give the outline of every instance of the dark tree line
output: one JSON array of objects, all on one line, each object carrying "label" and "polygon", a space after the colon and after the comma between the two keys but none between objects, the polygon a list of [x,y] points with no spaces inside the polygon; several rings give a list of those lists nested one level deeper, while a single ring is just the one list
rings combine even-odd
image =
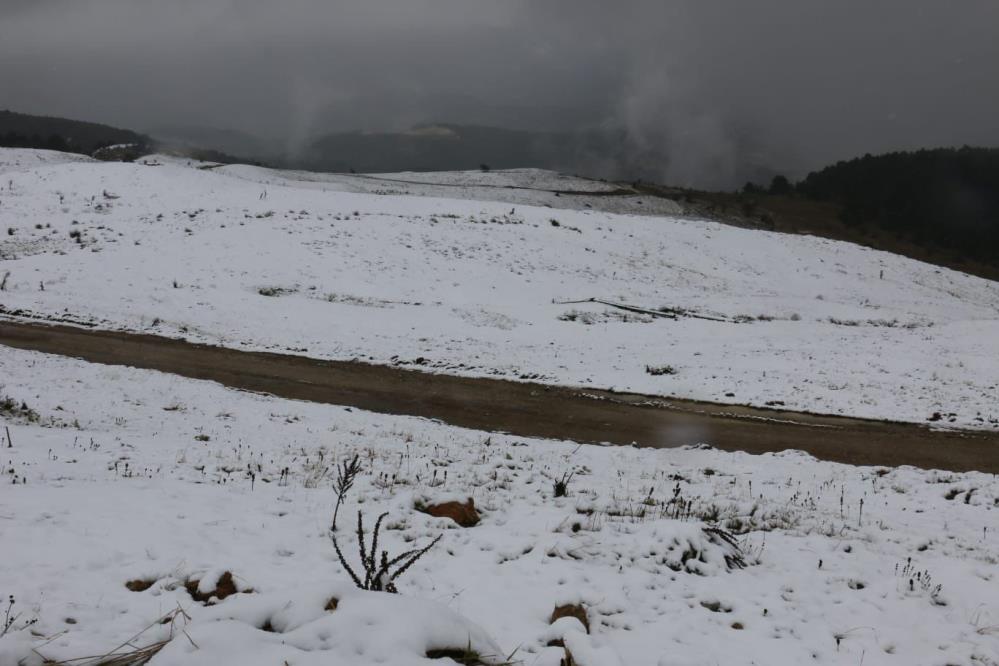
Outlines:
[{"label": "dark tree line", "polygon": [[46,149],[67,152],[80,152],[74,150],[73,144],[63,136],[55,134],[44,136],[38,134],[26,135],[14,132],[7,132],[0,135],[0,147]]},{"label": "dark tree line", "polygon": [[754,193],[793,194],[815,200],[832,202],[841,206],[843,222],[852,226],[876,228],[896,233],[920,244],[953,250],[968,258],[999,264],[999,149],[963,147],[959,149],[932,149],[913,152],[898,152],[843,161],[811,174],[793,186],[782,176],[776,177],[769,188],[747,185],[745,191]]},{"label": "dark tree line", "polygon": [[52,117],[36,116],[8,111],[0,111],[0,146],[9,147],[47,149],[91,155],[97,150],[110,145],[125,144],[148,145],[149,137],[132,131],[99,124]]}]

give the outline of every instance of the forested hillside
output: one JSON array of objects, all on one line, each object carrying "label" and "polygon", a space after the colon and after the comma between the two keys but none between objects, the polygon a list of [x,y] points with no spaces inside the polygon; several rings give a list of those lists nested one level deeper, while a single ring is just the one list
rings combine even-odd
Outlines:
[{"label": "forested hillside", "polygon": [[0,111],[0,147],[39,148],[91,155],[97,149],[110,145],[134,143],[144,145],[149,142],[148,137],[130,130],[121,129],[101,124],[53,117],[37,116],[7,111]]},{"label": "forested hillside", "polygon": [[999,149],[973,148],[965,147],[960,149],[939,149],[892,153],[878,156],[869,155],[834,165],[810,174],[795,187],[797,192],[811,199],[834,202],[842,207],[842,218],[845,223],[856,226],[871,226],[900,234],[920,244],[929,244],[960,252],[968,257],[992,263],[999,261]]}]

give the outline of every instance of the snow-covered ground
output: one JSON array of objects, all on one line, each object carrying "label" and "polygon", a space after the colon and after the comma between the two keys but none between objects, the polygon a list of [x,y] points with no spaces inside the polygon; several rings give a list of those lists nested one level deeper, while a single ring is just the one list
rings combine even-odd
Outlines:
[{"label": "snow-covered ground", "polygon": [[[148,158],[151,165],[84,162],[1,149],[0,214],[2,272],[10,272],[0,303],[7,312],[99,324],[257,349],[270,349],[319,357],[405,364],[433,371],[505,377],[818,412],[992,429],[999,427],[999,284],[887,253],[824,239],[740,229],[705,221],[551,208],[460,198],[480,195],[484,183],[495,198],[534,190],[507,189],[504,185],[561,187],[566,178],[541,172],[418,174],[421,178],[455,185],[404,186],[413,196],[351,192],[348,177],[278,172],[243,166],[210,168],[164,157]],[[593,303],[570,305],[554,302],[591,298],[648,308],[679,307],[727,320],[655,318]]]},{"label": "snow-covered ground", "polygon": [[[264,185],[289,186],[395,196],[415,196],[496,202],[571,210],[592,210],[623,214],[660,215],[677,215],[683,213],[683,208],[677,201],[638,194],[624,194],[620,185],[576,177],[539,169],[517,169],[485,172],[479,171],[451,172],[411,172],[380,174],[334,174],[270,169],[243,165],[218,166],[219,171]],[[188,161],[164,156],[152,156],[147,161],[192,166]]]},{"label": "snow-covered ground", "polygon": [[[149,371],[103,366],[3,348],[0,364],[0,411],[14,446],[0,450],[0,621],[12,594],[14,624],[0,641],[0,665],[31,664],[103,654],[128,641],[122,652],[171,639],[151,665],[452,664],[440,655],[474,651],[486,663],[558,664],[565,651],[547,643],[561,637],[580,666],[636,665],[781,664],[999,665],[999,481],[992,475],[856,467],[820,462],[798,452],[758,456],[701,449],[647,450],[493,436],[415,419],[277,399]],[[380,512],[388,512],[378,544],[393,554],[441,540],[396,582],[401,595],[355,591],[327,536],[334,504],[333,469],[356,454],[363,469],[340,512],[338,535],[349,564],[359,569],[354,528],[359,509],[369,530]],[[482,522],[468,529],[416,510],[436,502],[472,497]],[[209,595],[227,571],[239,592],[209,607],[196,602],[185,586]],[[554,607],[580,603],[591,630],[570,617],[548,626]],[[736,550],[707,526],[734,532],[745,568],[738,567]],[[554,498],[553,481],[571,471],[567,497]],[[128,581],[142,581],[149,589],[130,591]]]}]

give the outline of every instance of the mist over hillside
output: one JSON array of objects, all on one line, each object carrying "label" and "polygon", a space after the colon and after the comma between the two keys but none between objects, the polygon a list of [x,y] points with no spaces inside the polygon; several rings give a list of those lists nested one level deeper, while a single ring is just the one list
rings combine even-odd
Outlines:
[{"label": "mist over hillside", "polygon": [[[496,169],[533,167],[549,169],[591,177],[615,180],[658,180],[673,156],[649,149],[640,150],[630,142],[627,130],[617,127],[572,131],[534,131],[467,125],[438,124],[420,126],[404,132],[351,132],[330,134],[320,137],[299,155],[288,156],[288,164],[302,164],[310,169],[340,171],[379,172],[408,170],[419,171],[439,171],[473,169],[485,166]],[[718,165],[720,171],[732,172],[727,177],[746,180],[769,178],[778,169],[747,161],[738,164]]]},{"label": "mist over hillside", "polygon": [[263,138],[250,133],[237,130],[213,127],[168,125],[151,128],[146,132],[156,141],[161,144],[213,150],[223,153],[248,159],[267,161],[278,161],[282,154],[283,148],[280,142]]},{"label": "mist over hillside", "polygon": [[[167,127],[151,130],[150,135],[164,143],[211,149],[281,167],[322,171],[349,172],[443,171],[474,169],[543,168],[595,178],[630,181],[638,179],[658,182],[682,156],[670,154],[657,147],[636,145],[626,128],[613,126],[574,130],[545,130],[451,123],[422,123],[401,131],[362,130],[318,133],[294,144],[238,131],[201,127]],[[710,177],[678,180],[673,183],[687,187],[706,182],[716,187],[753,180],[764,181],[785,169],[761,147],[752,145],[747,137],[737,159],[730,155],[703,158],[703,169],[715,173]]]}]

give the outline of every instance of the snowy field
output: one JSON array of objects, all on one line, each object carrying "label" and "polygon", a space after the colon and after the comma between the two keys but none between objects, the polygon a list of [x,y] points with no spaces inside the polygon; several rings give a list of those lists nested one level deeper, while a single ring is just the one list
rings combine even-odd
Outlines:
[{"label": "snowy field", "polygon": [[[418,177],[450,185],[400,186],[413,197],[375,186],[359,194],[362,177],[277,172],[245,166],[211,168],[155,155],[145,164],[95,163],[53,153],[0,149],[0,255],[7,280],[0,302],[5,313],[123,328],[234,346],[340,359],[357,359],[474,376],[486,375],[742,404],[985,429],[999,429],[999,284],[890,254],[830,240],[739,229],[705,221],[520,205],[515,197],[541,195],[535,189],[601,185],[535,171],[451,174],[396,174],[386,178]],[[656,317],[595,303],[561,304],[591,298],[648,309],[675,308],[714,319]]]},{"label": "snowy field", "polygon": [[[106,654],[165,644],[151,665],[439,664],[464,663],[558,665],[568,647],[578,666],[680,666],[732,664],[999,665],[999,483],[994,476],[899,469],[861,468],[817,461],[797,451],[757,457],[705,449],[641,450],[492,436],[421,420],[276,399],[167,375],[3,349],[0,364],[0,415],[10,434],[0,433],[0,621],[13,595],[12,624],[0,641],[0,665],[37,665]],[[338,537],[348,563],[357,570],[356,515],[362,510],[367,529],[386,511],[378,547],[394,554],[441,540],[396,581],[400,595],[357,591],[334,551],[328,532],[334,505],[334,468],[357,454],[362,469],[340,510]],[[473,499],[481,521],[471,528],[420,512],[440,501]],[[582,619],[568,616],[550,624],[554,608],[572,604]],[[554,481],[571,472],[566,496],[554,498]],[[115,247],[103,241],[97,258],[115,257]]]}]

